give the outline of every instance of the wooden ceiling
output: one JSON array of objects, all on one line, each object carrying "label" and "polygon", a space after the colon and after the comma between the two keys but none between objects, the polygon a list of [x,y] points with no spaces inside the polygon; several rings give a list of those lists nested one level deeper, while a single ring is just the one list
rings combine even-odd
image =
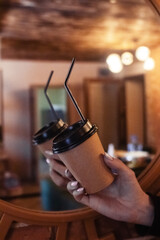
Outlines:
[{"label": "wooden ceiling", "polygon": [[2,45],[2,58],[30,59],[63,60],[70,60],[73,56],[82,61],[100,61],[104,59],[108,53],[112,51],[133,50],[138,46],[143,45],[153,48],[160,45],[160,20],[151,9],[145,0],[0,0],[0,33]]}]

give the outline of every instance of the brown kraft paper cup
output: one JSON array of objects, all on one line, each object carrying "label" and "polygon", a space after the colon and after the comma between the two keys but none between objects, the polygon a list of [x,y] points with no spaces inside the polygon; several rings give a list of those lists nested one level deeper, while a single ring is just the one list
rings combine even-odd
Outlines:
[{"label": "brown kraft paper cup", "polygon": [[103,159],[104,155],[104,150],[98,135],[96,131],[93,135],[91,135],[88,139],[81,143],[77,146],[69,150],[59,153],[58,154],[58,155],[61,160],[66,166],[75,178],[85,189],[88,194],[92,194],[98,192],[108,186],[113,182],[114,178],[111,172],[107,166],[105,164]]},{"label": "brown kraft paper cup", "polygon": [[67,126],[60,118],[58,121],[52,122],[42,128],[33,136],[33,141],[32,139],[33,144],[37,146],[41,153],[47,158],[51,159],[55,159],[60,160],[58,155],[53,153],[52,148],[53,139],[64,130]]},{"label": "brown kraft paper cup", "polygon": [[46,158],[60,160],[59,156],[57,155],[59,154],[54,154],[52,150],[52,147],[53,139],[51,139],[43,143],[37,145],[37,146],[40,151]]}]

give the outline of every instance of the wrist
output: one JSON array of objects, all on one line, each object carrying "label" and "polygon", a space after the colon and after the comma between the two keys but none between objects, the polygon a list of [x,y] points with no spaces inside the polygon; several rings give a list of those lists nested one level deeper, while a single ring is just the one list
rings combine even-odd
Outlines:
[{"label": "wrist", "polygon": [[138,210],[136,223],[141,225],[150,226],[152,225],[154,218],[154,207],[149,195],[145,193],[144,194],[143,199],[139,205]]}]

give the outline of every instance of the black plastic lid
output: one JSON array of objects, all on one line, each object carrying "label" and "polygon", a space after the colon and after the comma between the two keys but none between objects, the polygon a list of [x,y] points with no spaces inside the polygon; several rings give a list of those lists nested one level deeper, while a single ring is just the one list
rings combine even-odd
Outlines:
[{"label": "black plastic lid", "polygon": [[87,119],[84,123],[82,120],[68,127],[60,134],[53,140],[53,153],[61,153],[71,149],[77,146],[86,140],[96,132],[97,132],[98,128],[97,129],[96,125],[92,125]]},{"label": "black plastic lid", "polygon": [[47,141],[55,137],[60,133],[66,128],[67,128],[67,124],[62,121],[64,120],[60,119],[59,120],[51,122],[50,123],[46,125],[42,128],[36,133],[34,135],[32,141],[34,145],[40,144],[45,142],[46,141]]}]

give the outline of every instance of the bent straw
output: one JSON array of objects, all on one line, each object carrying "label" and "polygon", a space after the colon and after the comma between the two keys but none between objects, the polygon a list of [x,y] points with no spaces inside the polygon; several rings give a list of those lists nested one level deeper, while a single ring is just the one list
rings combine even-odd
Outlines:
[{"label": "bent straw", "polygon": [[49,98],[47,94],[47,90],[53,74],[53,71],[51,71],[51,72],[46,85],[44,89],[44,93],[48,102],[50,106],[53,117],[57,119],[58,120],[59,119],[55,111]]},{"label": "bent straw", "polygon": [[73,67],[75,61],[75,57],[74,59],[73,57],[71,65],[69,70],[65,81],[64,84],[66,90],[69,95],[69,96],[71,99],[76,108],[76,109],[80,116],[83,122],[85,122],[85,119],[77,103],[72,94],[67,85],[67,81],[69,80],[69,77]]}]

